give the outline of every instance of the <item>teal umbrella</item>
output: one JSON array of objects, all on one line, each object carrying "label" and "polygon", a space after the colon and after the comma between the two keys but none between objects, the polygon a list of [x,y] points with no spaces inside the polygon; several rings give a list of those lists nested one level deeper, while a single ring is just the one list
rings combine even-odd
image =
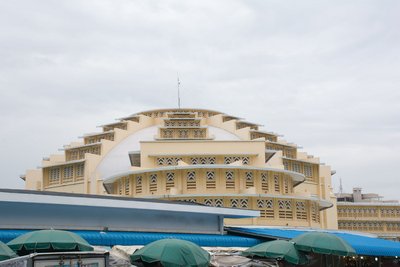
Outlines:
[{"label": "teal umbrella", "polygon": [[329,233],[323,232],[309,232],[300,235],[295,238],[291,240],[295,245],[298,250],[310,252],[311,251],[315,253],[324,254],[336,255],[341,256],[353,256],[357,254],[350,244],[349,244],[343,239],[335,235]]},{"label": "teal umbrella", "polygon": [[63,251],[92,251],[93,247],[88,244],[86,240],[74,233],[68,231],[54,230],[40,230],[26,233],[14,239],[7,243],[9,247],[19,254],[28,254],[32,252],[40,252]]},{"label": "teal umbrella", "polygon": [[300,265],[307,263],[307,259],[304,254],[298,251],[295,247],[293,243],[288,241],[282,240],[277,240],[261,243],[250,248],[241,253],[245,256],[256,256],[270,258],[278,259],[282,259],[290,263]]},{"label": "teal umbrella", "polygon": [[132,263],[140,261],[147,263],[152,263],[159,262],[165,267],[193,266],[205,267],[209,267],[210,258],[210,254],[206,251],[197,245],[191,242],[183,240],[177,239],[163,239],[151,243],[136,251],[132,254],[130,258]]},{"label": "teal umbrella", "polygon": [[18,257],[18,255],[11,249],[5,244],[4,243],[0,241],[0,261],[6,260],[11,258]]}]

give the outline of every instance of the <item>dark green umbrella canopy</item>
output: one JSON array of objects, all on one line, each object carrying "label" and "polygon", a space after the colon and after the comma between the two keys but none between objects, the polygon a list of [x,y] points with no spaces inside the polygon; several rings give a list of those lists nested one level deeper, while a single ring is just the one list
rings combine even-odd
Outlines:
[{"label": "dark green umbrella canopy", "polygon": [[11,258],[18,257],[18,255],[10,248],[7,245],[0,241],[0,261],[6,260]]},{"label": "dark green umbrella canopy", "polygon": [[163,239],[151,243],[136,251],[132,254],[130,258],[132,263],[134,262],[141,261],[148,263],[152,263],[159,262],[165,267],[192,266],[206,267],[209,266],[210,258],[210,254],[206,251],[197,245],[191,242],[183,240],[175,239]]},{"label": "dark green umbrella canopy", "polygon": [[271,241],[262,243],[245,250],[242,254],[246,256],[256,256],[270,258],[278,259],[282,259],[290,263],[299,265],[307,263],[307,259],[303,253],[298,251],[295,247],[293,243],[288,241],[282,240]]},{"label": "dark green umbrella canopy", "polygon": [[31,252],[40,252],[63,251],[92,251],[93,247],[85,240],[77,234],[68,231],[54,230],[40,230],[26,233],[14,239],[7,243],[8,246],[19,254],[28,254]]},{"label": "dark green umbrella canopy", "polygon": [[350,244],[349,244],[343,239],[335,235],[329,233],[321,232],[309,232],[300,235],[295,238],[291,240],[295,245],[298,250],[317,253],[322,254],[328,254],[342,256],[353,256],[357,254]]}]

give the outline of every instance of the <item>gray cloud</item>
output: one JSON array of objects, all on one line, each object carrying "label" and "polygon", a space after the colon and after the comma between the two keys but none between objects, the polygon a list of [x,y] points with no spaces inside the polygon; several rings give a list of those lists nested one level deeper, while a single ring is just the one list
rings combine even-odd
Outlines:
[{"label": "gray cloud", "polygon": [[0,136],[3,145],[1,157],[2,167],[1,187],[22,187],[23,183],[16,178],[27,169],[36,167],[42,158],[86,132],[96,131],[95,126],[141,110],[176,106],[176,75],[178,71],[182,81],[182,100],[184,106],[215,109],[266,125],[265,129],[281,133],[290,141],[296,142],[338,171],[334,181],[337,188],[339,176],[348,190],[357,185],[369,191],[378,191],[389,198],[398,198],[394,188],[398,184],[396,170],[399,162],[400,112],[399,70],[400,66],[400,34],[398,30],[400,5],[399,1],[288,1],[201,1],[197,2],[165,1],[98,0],[94,1],[35,1],[17,0],[0,2],[0,122],[3,127]]}]

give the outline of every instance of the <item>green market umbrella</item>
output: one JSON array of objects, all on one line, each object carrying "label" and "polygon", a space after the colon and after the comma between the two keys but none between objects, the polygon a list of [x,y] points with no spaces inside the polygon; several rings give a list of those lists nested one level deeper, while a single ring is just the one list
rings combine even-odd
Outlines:
[{"label": "green market umbrella", "polygon": [[86,240],[74,233],[68,231],[54,230],[40,230],[26,233],[14,239],[7,243],[8,246],[19,254],[27,254],[31,252],[39,252],[62,251],[92,251],[93,247],[88,244]]},{"label": "green market umbrella", "polygon": [[256,256],[270,258],[279,259],[283,259],[290,263],[299,265],[307,263],[307,259],[304,254],[298,251],[295,247],[293,243],[288,241],[282,240],[271,241],[262,243],[255,246],[251,247],[243,252],[242,254],[246,256]]},{"label": "green market umbrella", "polygon": [[18,255],[10,248],[7,245],[0,241],[0,261],[6,260],[11,258],[18,257]]},{"label": "green market umbrella", "polygon": [[209,266],[210,258],[210,254],[206,251],[197,245],[191,242],[183,240],[177,239],[163,239],[151,243],[136,251],[132,254],[130,258],[132,263],[134,262],[141,261],[147,263],[152,263],[159,262],[165,267],[190,266],[194,266],[205,267]]},{"label": "green market umbrella", "polygon": [[335,235],[323,232],[309,232],[300,235],[295,238],[291,240],[295,245],[298,250],[317,253],[322,254],[328,254],[342,256],[353,256],[357,254],[350,244],[349,244],[343,239]]}]

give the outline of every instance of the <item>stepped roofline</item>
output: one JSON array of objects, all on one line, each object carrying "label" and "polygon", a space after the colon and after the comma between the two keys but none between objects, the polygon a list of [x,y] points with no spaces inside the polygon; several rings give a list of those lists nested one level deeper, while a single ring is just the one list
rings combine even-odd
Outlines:
[{"label": "stepped roofline", "polygon": [[128,117],[136,116],[139,115],[143,115],[143,113],[156,112],[209,112],[226,115],[225,113],[218,111],[208,109],[190,108],[165,108],[163,109],[157,109],[147,110],[132,114],[129,116]]}]

